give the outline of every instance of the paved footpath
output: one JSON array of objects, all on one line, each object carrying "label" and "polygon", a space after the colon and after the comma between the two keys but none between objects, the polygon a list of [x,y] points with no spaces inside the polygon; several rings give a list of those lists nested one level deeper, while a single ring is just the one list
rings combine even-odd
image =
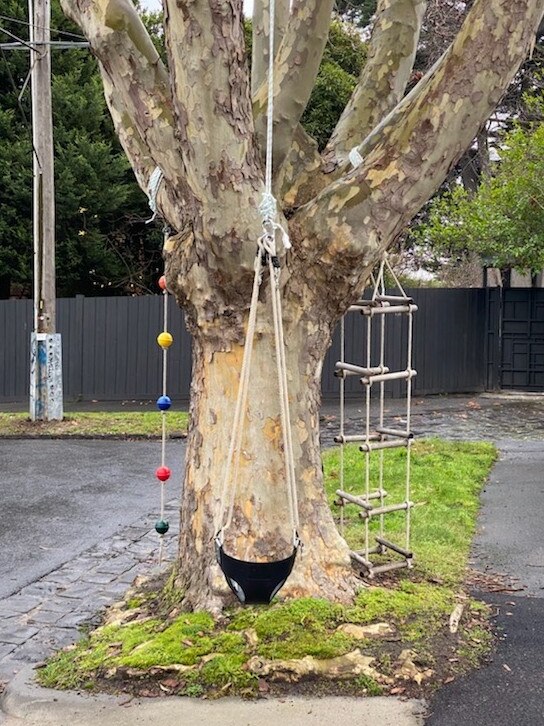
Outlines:
[{"label": "paved footpath", "polygon": [[[154,472],[160,453],[160,442],[0,440],[0,493],[1,499],[0,558],[0,682],[8,682],[25,664],[39,662],[52,652],[80,637],[81,626],[92,621],[104,607],[119,599],[136,577],[157,567],[158,539],[153,527],[159,504],[159,491]],[[179,488],[185,444],[169,441],[167,453],[173,472],[168,494],[174,496]],[[167,504],[167,516],[172,527],[165,539],[167,548],[165,561],[174,556],[179,519],[177,497]]]}]

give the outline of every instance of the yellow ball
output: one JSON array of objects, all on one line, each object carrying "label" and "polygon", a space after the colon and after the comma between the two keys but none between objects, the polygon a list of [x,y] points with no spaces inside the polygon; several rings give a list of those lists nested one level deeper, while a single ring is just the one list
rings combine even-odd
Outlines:
[{"label": "yellow ball", "polygon": [[161,348],[166,349],[170,347],[173,343],[173,339],[172,335],[168,332],[161,332],[157,337],[157,342]]}]

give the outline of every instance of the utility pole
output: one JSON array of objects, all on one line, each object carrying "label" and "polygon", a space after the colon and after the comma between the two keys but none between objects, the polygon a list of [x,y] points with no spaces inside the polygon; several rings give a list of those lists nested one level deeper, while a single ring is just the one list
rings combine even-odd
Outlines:
[{"label": "utility pole", "polygon": [[33,160],[33,234],[34,256],[34,323],[31,337],[30,416],[32,420],[63,420],[62,365],[61,335],[56,332],[55,237],[54,161],[51,87],[50,0],[28,0],[29,4],[32,116]]}]

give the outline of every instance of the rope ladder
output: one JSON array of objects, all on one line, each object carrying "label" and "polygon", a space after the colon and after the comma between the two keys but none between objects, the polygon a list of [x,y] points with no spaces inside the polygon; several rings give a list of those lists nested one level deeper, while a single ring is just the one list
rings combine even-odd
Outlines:
[{"label": "rope ladder", "polygon": [[[413,315],[418,310],[412,298],[408,297],[385,256],[375,274],[371,275],[372,293],[370,298],[362,298],[351,306],[341,322],[340,340],[341,356],[335,367],[335,375],[340,379],[340,430],[334,440],[339,446],[340,472],[336,503],[340,511],[340,530],[344,535],[346,506],[356,506],[364,523],[364,548],[351,552],[352,564],[363,577],[371,579],[380,574],[412,566],[413,556],[410,543],[411,511],[414,505],[411,499],[411,448],[414,438],[411,428],[411,409],[413,380],[417,374],[412,365],[413,329]],[[402,370],[390,370],[385,361],[387,322],[390,315],[404,318],[407,334],[406,367]],[[406,448],[403,501],[392,502],[384,486],[384,473],[386,469],[385,450],[395,448]],[[362,433],[346,434],[346,377],[358,376],[364,392],[364,424]],[[364,364],[354,364],[345,361],[346,337],[345,317],[354,313],[361,315],[366,323],[366,349]],[[406,411],[403,426],[386,422],[385,398],[386,384],[391,381],[406,381]],[[362,491],[356,494],[346,491],[345,472],[345,445],[355,442],[359,443],[359,450],[364,456]],[[387,536],[386,516],[395,512],[404,512],[404,531],[401,543]],[[396,294],[388,294],[385,285],[385,274],[391,275],[397,289]],[[377,474],[373,472],[371,461],[377,457]],[[373,405],[377,398],[377,408]]]}]

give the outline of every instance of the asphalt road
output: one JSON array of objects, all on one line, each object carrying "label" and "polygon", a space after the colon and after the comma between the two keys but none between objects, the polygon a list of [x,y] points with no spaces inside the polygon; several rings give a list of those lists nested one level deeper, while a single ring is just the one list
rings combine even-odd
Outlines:
[{"label": "asphalt road", "polygon": [[544,441],[518,441],[506,440],[497,442],[501,454],[481,498],[482,507],[478,522],[478,531],[473,547],[474,560],[479,570],[486,569],[518,577],[525,588],[525,594],[540,597],[544,596]]},{"label": "asphalt road", "polygon": [[[0,444],[0,600],[44,575],[144,515],[156,512],[159,504],[159,486],[153,472],[160,462],[160,442],[37,440],[2,440]],[[176,441],[167,443],[167,462],[173,472],[169,485],[169,496],[175,496],[180,483],[185,449],[184,442]]]},{"label": "asphalt road", "polygon": [[544,720],[544,441],[499,441],[501,455],[483,495],[478,531],[473,548],[473,564],[476,569],[491,573],[503,573],[519,580],[519,586],[526,588],[520,593],[485,595],[476,593],[495,607],[497,625],[500,635],[499,645],[488,665],[441,689],[431,703],[426,726],[542,726]]}]

